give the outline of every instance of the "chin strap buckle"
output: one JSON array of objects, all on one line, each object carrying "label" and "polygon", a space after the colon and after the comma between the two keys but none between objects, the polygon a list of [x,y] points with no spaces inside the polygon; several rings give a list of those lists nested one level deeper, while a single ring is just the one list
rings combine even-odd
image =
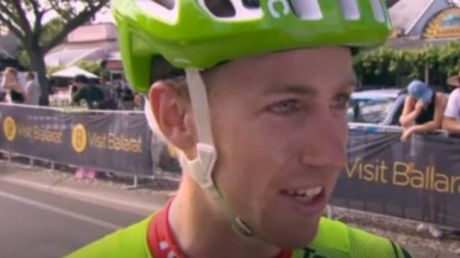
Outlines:
[{"label": "chin strap buckle", "polygon": [[212,197],[216,198],[220,198],[221,196],[216,187],[213,181],[212,174],[213,169],[217,158],[217,154],[214,146],[207,144],[202,143],[198,143],[196,147],[197,149],[197,157],[193,160],[188,160],[184,153],[181,152],[181,157],[189,167],[191,175],[198,184],[204,189],[208,190]]},{"label": "chin strap buckle", "polygon": [[253,231],[250,228],[241,218],[237,217],[236,217],[232,226],[235,231],[240,235],[244,236],[245,237],[253,237],[254,235]]}]

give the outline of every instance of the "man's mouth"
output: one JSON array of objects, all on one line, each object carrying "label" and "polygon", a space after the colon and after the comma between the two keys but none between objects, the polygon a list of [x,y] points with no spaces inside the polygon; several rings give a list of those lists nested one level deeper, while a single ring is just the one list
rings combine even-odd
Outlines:
[{"label": "man's mouth", "polygon": [[319,186],[314,187],[310,187],[295,189],[285,189],[280,192],[282,196],[289,198],[302,213],[312,214],[316,214],[322,211],[325,206],[327,201],[326,198],[326,194],[325,187]]},{"label": "man's mouth", "polygon": [[311,202],[320,195],[323,191],[323,187],[314,187],[312,188],[301,189],[293,190],[283,190],[282,193],[290,196],[301,202],[305,203],[309,203]]}]

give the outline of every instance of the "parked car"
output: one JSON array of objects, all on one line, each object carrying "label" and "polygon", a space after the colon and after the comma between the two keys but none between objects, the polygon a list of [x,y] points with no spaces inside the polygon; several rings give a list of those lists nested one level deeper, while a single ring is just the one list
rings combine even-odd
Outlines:
[{"label": "parked car", "polygon": [[353,93],[351,99],[350,106],[347,113],[347,120],[351,123],[360,123],[378,125],[388,125],[399,126],[399,118],[402,112],[404,104],[404,100],[406,95],[404,90],[400,89],[382,89],[380,90],[367,90]]}]

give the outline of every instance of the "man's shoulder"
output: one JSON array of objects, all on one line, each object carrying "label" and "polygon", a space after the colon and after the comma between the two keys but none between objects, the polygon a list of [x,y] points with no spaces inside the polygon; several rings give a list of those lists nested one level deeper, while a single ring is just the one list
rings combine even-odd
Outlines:
[{"label": "man's shoulder", "polygon": [[86,246],[67,256],[69,258],[93,258],[104,257],[123,258],[127,257],[138,258],[152,258],[148,247],[147,238],[147,229],[152,218],[151,216],[143,220],[126,228],[119,230],[104,237]]},{"label": "man's shoulder", "polygon": [[342,222],[325,218],[322,218],[320,224],[317,235],[313,242],[308,247],[303,250],[304,254],[304,257],[321,257],[348,258],[375,257],[390,258],[403,257],[408,258],[412,256],[403,248],[386,238],[372,234],[363,230],[349,226]]}]

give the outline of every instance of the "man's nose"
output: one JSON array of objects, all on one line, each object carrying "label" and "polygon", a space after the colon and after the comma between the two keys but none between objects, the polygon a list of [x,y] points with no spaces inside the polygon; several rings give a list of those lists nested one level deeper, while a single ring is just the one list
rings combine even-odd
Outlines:
[{"label": "man's nose", "polygon": [[339,169],[343,168],[347,161],[346,149],[347,145],[347,137],[348,129],[345,120],[342,121],[331,114],[331,112],[323,111],[315,115],[314,121],[311,125],[311,128],[306,139],[302,157],[302,161],[303,163],[311,166],[320,167],[331,169]]}]

